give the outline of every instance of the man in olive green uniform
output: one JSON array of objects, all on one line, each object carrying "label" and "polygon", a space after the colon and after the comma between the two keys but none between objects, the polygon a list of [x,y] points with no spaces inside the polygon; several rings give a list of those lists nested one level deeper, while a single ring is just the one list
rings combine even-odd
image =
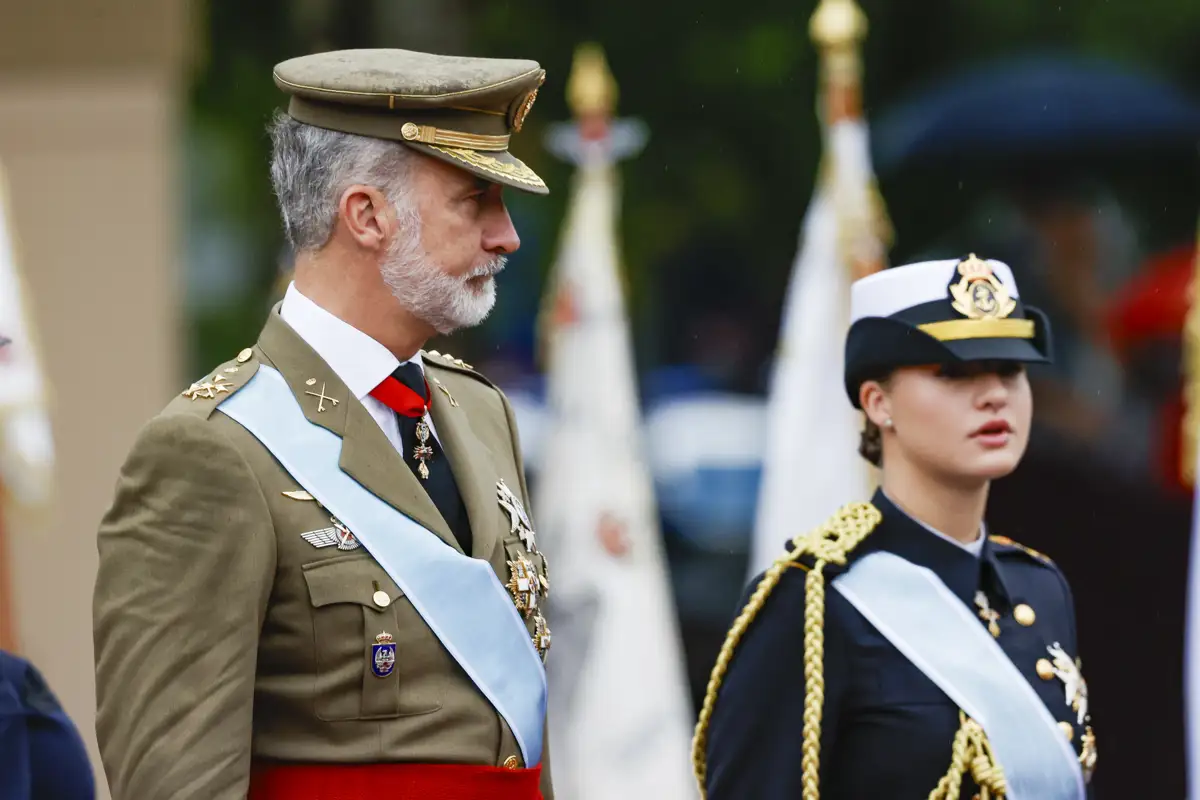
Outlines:
[{"label": "man in olive green uniform", "polygon": [[114,502],[101,525],[94,609],[99,742],[114,800],[440,798],[553,799],[545,751],[545,659],[551,635],[540,608],[549,590],[546,561],[525,510],[529,505],[513,411],[500,391],[461,360],[420,349],[430,337],[480,323],[493,306],[496,274],[520,243],[500,194],[504,186],[545,194],[545,183],[506,149],[532,105],[545,72],[532,61],[446,57],[395,50],[357,50],[306,56],[277,65],[274,80],[292,99],[273,124],[272,176],[285,228],[296,253],[294,282],[267,320],[259,341],[188,388],[142,430],[121,472]]}]

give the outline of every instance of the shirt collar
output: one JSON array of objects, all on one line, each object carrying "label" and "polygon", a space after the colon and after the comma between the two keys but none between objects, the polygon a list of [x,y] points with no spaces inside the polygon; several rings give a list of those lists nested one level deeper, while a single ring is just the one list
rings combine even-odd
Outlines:
[{"label": "shirt collar", "polygon": [[[367,396],[402,363],[389,350],[376,340],[322,308],[299,291],[293,283],[289,283],[280,311],[280,316],[329,366],[360,401]],[[410,361],[424,368],[419,351]]]}]

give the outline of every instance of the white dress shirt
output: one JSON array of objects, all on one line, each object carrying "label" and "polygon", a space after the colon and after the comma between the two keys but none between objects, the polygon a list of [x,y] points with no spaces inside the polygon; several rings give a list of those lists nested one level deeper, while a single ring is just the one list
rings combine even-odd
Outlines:
[{"label": "white dress shirt", "polygon": [[[382,344],[322,308],[301,293],[292,283],[288,287],[280,311],[281,317],[329,366],[374,418],[392,444],[403,456],[404,448],[395,411],[369,394],[402,363]],[[424,371],[420,351],[410,360]],[[432,433],[436,436],[432,420],[427,413],[426,418]]]}]

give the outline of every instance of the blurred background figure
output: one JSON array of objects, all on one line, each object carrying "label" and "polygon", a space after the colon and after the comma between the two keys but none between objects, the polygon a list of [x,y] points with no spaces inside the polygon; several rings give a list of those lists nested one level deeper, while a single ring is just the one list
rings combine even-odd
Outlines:
[{"label": "blurred background figure", "polygon": [[92,800],[95,796],[95,783],[87,752],[80,734],[37,669],[21,658],[0,650],[0,799],[5,800]]}]

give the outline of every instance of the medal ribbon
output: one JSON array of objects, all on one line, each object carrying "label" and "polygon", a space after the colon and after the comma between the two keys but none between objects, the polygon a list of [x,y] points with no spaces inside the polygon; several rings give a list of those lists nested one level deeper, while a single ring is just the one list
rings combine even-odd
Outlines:
[{"label": "medal ribbon", "polygon": [[394,377],[389,376],[368,394],[387,406],[400,415],[411,418],[423,418],[430,408],[430,392],[428,382],[425,382],[425,398]]}]

